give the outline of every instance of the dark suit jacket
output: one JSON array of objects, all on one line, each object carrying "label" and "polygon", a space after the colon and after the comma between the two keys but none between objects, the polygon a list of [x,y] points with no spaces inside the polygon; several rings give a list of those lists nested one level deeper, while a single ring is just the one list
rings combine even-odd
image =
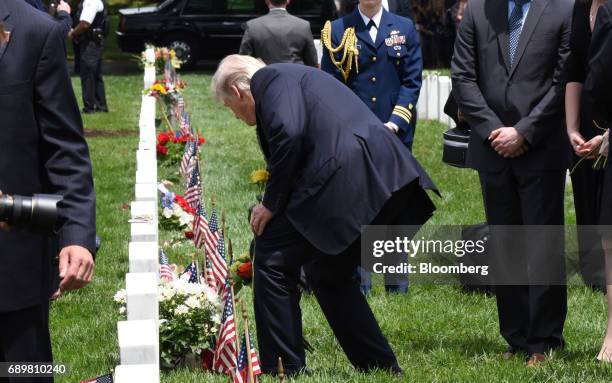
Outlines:
[{"label": "dark suit jacket", "polygon": [[[514,65],[510,68],[508,48],[508,0],[471,0],[466,9],[455,45],[455,51],[452,63],[452,75],[453,91],[458,104],[472,129],[467,160],[468,165],[480,171],[495,172],[509,165],[517,171],[564,170],[570,163],[571,153],[562,117],[563,93],[563,67],[569,52],[570,33],[573,4],[572,0],[533,0],[520,37]],[[514,127],[524,136],[530,147],[526,154],[514,159],[504,159],[492,149],[487,139],[491,131],[501,127]]]},{"label": "dark suit jacket", "polygon": [[606,119],[608,123],[612,120],[610,111],[612,107],[612,6],[612,2],[607,2],[599,8],[591,42],[589,54],[589,72],[586,78],[583,92],[583,96],[589,98],[593,103],[598,111],[604,111],[601,116]]},{"label": "dark suit jacket", "polygon": [[289,14],[285,9],[271,9],[268,14],[249,21],[245,25],[245,29],[239,53],[243,55],[247,55],[262,59],[266,64],[281,63],[298,63],[316,67],[319,63],[309,22]]},{"label": "dark suit jacket", "polygon": [[0,189],[3,193],[29,196],[35,193],[53,193],[62,195],[64,199],[58,205],[59,221],[57,238],[52,239],[20,229],[0,233],[0,312],[11,311],[35,305],[50,298],[52,273],[58,273],[52,262],[57,254],[57,249],[70,245],[81,245],[95,253],[95,199],[88,148],[83,136],[82,122],[67,70],[62,25],[21,0],[1,0],[0,5],[0,20],[10,32],[10,42],[0,46],[0,141],[2,145],[0,152]]},{"label": "dark suit jacket", "polygon": [[251,80],[251,91],[256,102],[257,132],[270,174],[263,201],[264,206],[276,214],[286,214],[289,220],[308,241],[325,254],[339,254],[359,237],[362,225],[370,224],[392,193],[418,178],[423,188],[435,188],[434,184],[412,155],[355,94],[347,87],[325,72],[299,65],[274,64],[257,71]]}]

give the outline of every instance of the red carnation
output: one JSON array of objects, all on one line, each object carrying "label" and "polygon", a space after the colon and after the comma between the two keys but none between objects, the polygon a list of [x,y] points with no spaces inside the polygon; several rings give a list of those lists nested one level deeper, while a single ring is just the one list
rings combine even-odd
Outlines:
[{"label": "red carnation", "polygon": [[186,231],[185,233],[185,237],[188,239],[192,239],[194,238],[194,234],[193,231]]},{"label": "red carnation", "polygon": [[158,144],[156,148],[157,149],[157,153],[161,155],[166,156],[168,153],[168,148],[162,145]]},{"label": "red carnation", "polygon": [[242,264],[238,267],[237,274],[239,277],[245,280],[251,280],[252,278],[252,264],[251,262],[247,262]]},{"label": "red carnation", "polygon": [[157,141],[159,145],[164,145],[168,142],[169,138],[168,137],[165,133],[161,132],[163,133],[159,133],[157,137]]},{"label": "red carnation", "polygon": [[201,145],[205,143],[206,142],[205,138],[200,136],[198,139],[198,145]]}]

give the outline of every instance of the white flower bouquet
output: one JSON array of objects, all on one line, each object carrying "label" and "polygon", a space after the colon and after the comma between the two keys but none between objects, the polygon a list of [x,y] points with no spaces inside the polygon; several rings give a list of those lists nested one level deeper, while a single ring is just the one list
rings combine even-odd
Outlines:
[{"label": "white flower bouquet", "polygon": [[[160,282],[159,287],[160,330],[160,356],[162,364],[168,367],[174,367],[182,363],[188,355],[200,355],[203,350],[214,348],[213,338],[217,333],[221,318],[219,297],[215,291],[202,284],[189,283],[182,279],[169,282]],[[124,315],[126,308],[126,290],[119,290],[114,299],[119,305],[119,313]]]}]

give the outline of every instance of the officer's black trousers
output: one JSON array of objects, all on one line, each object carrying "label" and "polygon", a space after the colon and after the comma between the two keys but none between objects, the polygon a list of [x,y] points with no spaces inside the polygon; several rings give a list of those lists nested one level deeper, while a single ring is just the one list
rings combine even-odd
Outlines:
[{"label": "officer's black trousers", "polygon": [[[326,255],[316,250],[293,226],[284,214],[279,214],[270,221],[263,234],[256,239],[254,269],[254,300],[258,339],[262,368],[265,373],[277,373],[277,359],[281,356],[286,373],[294,373],[305,367],[305,356],[302,333],[302,325],[298,284],[301,266],[303,266],[315,296],[338,341],[352,364],[358,369],[367,370],[374,368],[393,369],[399,368],[393,351],[382,332],[359,286],[355,271],[360,261],[360,238],[340,255]],[[419,193],[424,202],[421,206],[427,215],[418,220],[422,223],[431,215],[430,202],[421,188],[415,182],[393,195],[372,224],[383,224],[394,223],[415,224],[414,220],[396,220],[400,214],[415,213],[409,201],[421,201],[413,192]]]},{"label": "officer's black trousers", "polygon": [[[49,305],[47,303],[13,312],[4,313],[0,313],[0,362],[39,362],[52,363],[52,358],[51,345],[48,322],[49,316]],[[13,383],[38,382],[42,383],[53,382],[53,378],[0,378],[0,383]]]},{"label": "officer's black trousers", "polygon": [[103,39],[99,41],[88,39],[78,43],[80,51],[80,74],[84,109],[88,111],[101,110],[108,110],[105,93],[105,89],[102,74],[102,57],[105,43]]}]

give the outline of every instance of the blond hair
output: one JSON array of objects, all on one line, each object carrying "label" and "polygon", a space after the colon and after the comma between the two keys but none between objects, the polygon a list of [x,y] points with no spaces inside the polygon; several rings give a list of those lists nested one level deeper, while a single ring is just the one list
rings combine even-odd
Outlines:
[{"label": "blond hair", "polygon": [[257,71],[266,65],[260,60],[249,56],[234,54],[225,57],[220,63],[212,79],[211,90],[215,98],[220,101],[228,97],[231,86],[235,86],[242,91],[250,91],[250,83],[253,76]]},{"label": "blond hair", "polygon": [[0,21],[0,44],[4,43],[6,38],[5,33],[4,26]]}]

